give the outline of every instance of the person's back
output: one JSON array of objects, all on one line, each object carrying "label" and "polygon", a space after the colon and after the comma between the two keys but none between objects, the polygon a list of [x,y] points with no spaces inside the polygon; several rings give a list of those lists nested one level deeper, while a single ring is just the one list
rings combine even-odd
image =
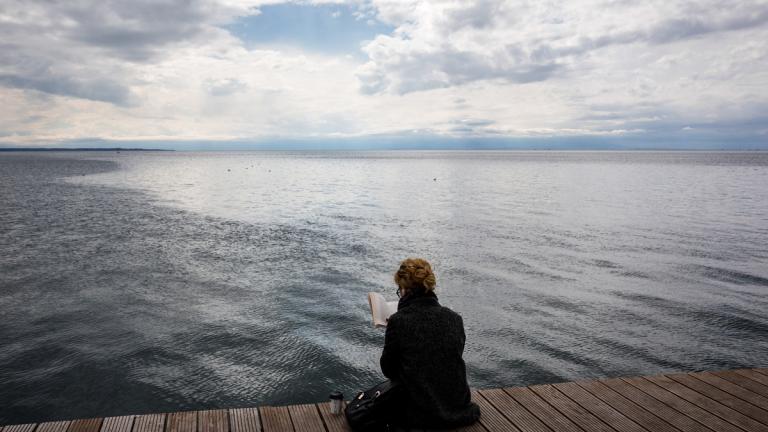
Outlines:
[{"label": "person's back", "polygon": [[[392,315],[388,321],[381,364],[383,374],[403,386],[405,395],[398,408],[398,414],[395,422],[406,423],[410,426],[433,428],[462,426],[474,422],[479,416],[479,408],[472,402],[466,378],[466,369],[462,357],[465,341],[465,337],[462,318],[457,313],[440,305],[434,292],[434,278],[427,262],[422,260],[406,260],[395,278],[401,288],[406,285],[405,294],[398,306],[398,312]],[[420,268],[426,268],[428,282],[425,289],[414,288],[413,282],[422,283]]]}]

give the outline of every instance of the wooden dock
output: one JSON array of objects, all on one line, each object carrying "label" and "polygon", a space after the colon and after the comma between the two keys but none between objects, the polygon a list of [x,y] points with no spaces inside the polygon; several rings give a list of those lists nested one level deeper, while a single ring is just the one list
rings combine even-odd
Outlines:
[{"label": "wooden dock", "polygon": [[[479,423],[459,430],[469,432],[553,432],[557,431],[648,432],[768,432],[768,369],[743,369],[726,371],[670,374],[644,377],[620,378],[473,391],[473,400],[480,405],[482,414]],[[330,414],[329,402],[291,406],[226,409],[60,421],[0,427],[0,432],[273,432],[350,431],[343,416]]]}]

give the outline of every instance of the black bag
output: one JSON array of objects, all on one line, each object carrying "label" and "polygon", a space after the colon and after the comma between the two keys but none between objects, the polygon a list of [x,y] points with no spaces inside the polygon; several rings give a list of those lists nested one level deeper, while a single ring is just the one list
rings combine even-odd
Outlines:
[{"label": "black bag", "polygon": [[378,384],[369,390],[358,393],[347,405],[345,409],[345,416],[350,427],[355,431],[383,431],[387,430],[387,415],[396,404],[400,386],[396,383],[388,380]]}]

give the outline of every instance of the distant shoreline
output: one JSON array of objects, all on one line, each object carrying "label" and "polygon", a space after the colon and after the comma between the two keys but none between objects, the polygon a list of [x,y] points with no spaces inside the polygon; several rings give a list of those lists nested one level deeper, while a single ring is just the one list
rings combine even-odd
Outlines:
[{"label": "distant shoreline", "polygon": [[115,151],[119,152],[123,151],[130,152],[171,152],[176,151],[171,149],[158,149],[136,148],[122,148],[118,147],[114,148],[36,148],[32,147],[10,148],[6,148],[0,147],[0,152],[58,152],[62,151],[73,152],[83,152],[106,151]]},{"label": "distant shoreline", "polygon": [[712,152],[735,153],[766,153],[768,149],[728,149],[724,148],[716,149],[652,148],[418,148],[350,148],[346,149],[332,148],[276,148],[272,147],[264,148],[225,148],[219,149],[209,148],[199,149],[195,148],[183,149],[139,148],[108,147],[102,148],[55,148],[47,147],[43,148],[27,147],[0,147],[0,153],[19,152],[182,152],[199,152],[203,153],[220,152],[324,152],[332,153],[345,152],[384,152],[393,151],[397,152],[408,151],[433,152],[503,152],[507,151],[514,152],[549,152],[558,153],[581,152],[604,152],[649,153],[655,152],[682,153],[703,153]]}]

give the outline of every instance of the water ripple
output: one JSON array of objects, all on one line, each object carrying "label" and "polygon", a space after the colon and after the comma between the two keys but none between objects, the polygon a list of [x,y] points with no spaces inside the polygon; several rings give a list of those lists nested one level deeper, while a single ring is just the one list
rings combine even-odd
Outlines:
[{"label": "water ripple", "polygon": [[471,386],[494,387],[681,370],[763,365],[768,347],[768,272],[768,153],[643,152],[455,152],[250,153],[76,154],[50,155],[3,154],[0,158],[0,376],[0,424],[66,418],[317,401],[336,389],[348,395],[381,379],[378,363],[384,332],[371,326],[364,293],[374,290],[394,298],[392,273],[401,257],[428,256],[437,271],[440,301],[463,314],[467,336],[465,356]]}]

